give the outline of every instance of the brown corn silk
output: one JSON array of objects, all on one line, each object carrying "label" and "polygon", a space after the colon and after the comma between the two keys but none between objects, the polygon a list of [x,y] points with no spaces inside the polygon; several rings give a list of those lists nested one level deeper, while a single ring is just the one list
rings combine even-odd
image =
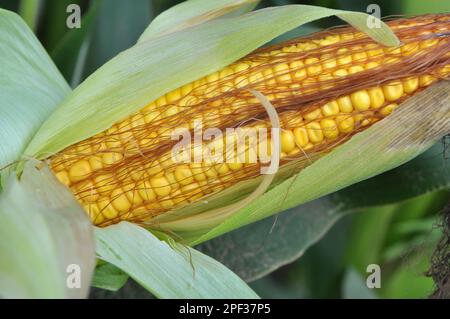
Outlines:
[{"label": "brown corn silk", "polygon": [[[399,47],[388,48],[376,43],[364,34],[352,28],[336,28],[258,50],[227,67],[166,94],[145,106],[140,111],[117,123],[107,130],[75,144],[50,157],[51,166],[58,179],[70,188],[96,225],[104,226],[124,220],[150,224],[153,217],[206,198],[242,181],[259,176],[261,167],[265,165],[262,159],[263,145],[249,144],[234,157],[225,159],[225,163],[204,160],[199,162],[184,163],[174,162],[171,158],[171,150],[177,142],[171,139],[173,130],[183,128],[192,133],[198,126],[194,120],[201,120],[203,131],[209,128],[218,128],[224,132],[228,128],[270,127],[265,111],[249,90],[256,90],[264,94],[277,110],[281,123],[281,165],[291,164],[297,171],[389,114],[406,99],[434,82],[447,77],[450,71],[450,15],[427,15],[413,18],[393,20],[388,23],[403,44]],[[205,144],[210,148],[225,141],[221,138]],[[223,153],[232,146],[229,137],[223,147]],[[256,155],[257,163],[249,161],[250,154]]]}]

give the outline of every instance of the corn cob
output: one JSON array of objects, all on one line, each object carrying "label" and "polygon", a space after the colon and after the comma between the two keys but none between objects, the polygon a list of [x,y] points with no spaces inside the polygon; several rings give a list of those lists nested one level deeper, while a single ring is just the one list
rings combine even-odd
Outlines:
[{"label": "corn cob", "polygon": [[[261,144],[249,145],[224,163],[208,162],[175,163],[170,156],[174,144],[170,134],[177,127],[193,132],[198,120],[202,120],[203,129],[215,127],[224,130],[231,127],[262,128],[270,126],[264,111],[248,89],[254,89],[266,95],[278,112],[282,124],[281,141],[281,164],[314,158],[331,150],[355,134],[387,116],[407,98],[438,80],[447,77],[450,71],[450,60],[448,34],[450,30],[450,15],[439,15],[396,20],[388,23],[403,43],[401,47],[385,48],[351,28],[341,28],[318,33],[312,36],[261,49],[223,69],[168,93],[107,130],[69,147],[51,157],[51,166],[57,178],[71,189],[94,223],[103,226],[123,220],[145,223],[153,217],[172,209],[176,209],[222,190],[240,181],[258,176],[263,157]],[[229,145],[227,138],[237,139],[233,136],[208,143],[207,147],[222,144]],[[256,156],[256,162],[248,160]]]}]

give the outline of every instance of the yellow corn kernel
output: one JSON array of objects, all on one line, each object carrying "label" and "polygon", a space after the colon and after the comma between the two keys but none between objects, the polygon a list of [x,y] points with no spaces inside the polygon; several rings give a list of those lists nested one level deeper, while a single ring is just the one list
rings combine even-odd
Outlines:
[{"label": "yellow corn kernel", "polygon": [[333,76],[338,77],[344,77],[348,75],[348,74],[347,70],[343,69],[339,69],[332,72]]},{"label": "yellow corn kernel", "polygon": [[103,163],[101,159],[101,157],[97,156],[91,156],[88,161],[89,161],[89,165],[90,165],[92,170],[94,171],[102,169],[104,167]]},{"label": "yellow corn kernel", "polygon": [[180,186],[175,176],[174,172],[170,171],[166,171],[164,175],[172,189],[173,190],[175,190],[179,188]]},{"label": "yellow corn kernel", "polygon": [[308,76],[314,76],[320,74],[321,70],[322,72],[322,67],[320,63],[318,58],[308,58],[306,59],[305,60],[305,65],[308,67],[306,68]]},{"label": "yellow corn kernel", "polygon": [[139,194],[144,201],[153,201],[156,197],[156,195],[152,188],[152,187],[149,181],[145,180],[143,180],[136,185],[136,189],[137,189]]},{"label": "yellow corn kernel", "polygon": [[371,104],[371,100],[369,95],[367,91],[365,90],[360,90],[356,92],[351,94],[350,97],[354,108],[360,111],[365,111],[369,109]]},{"label": "yellow corn kernel", "polygon": [[321,60],[322,66],[324,69],[333,69],[336,67],[337,63],[336,59],[330,54],[325,54],[321,56]]},{"label": "yellow corn kernel", "polygon": [[230,170],[228,165],[226,164],[228,163],[220,163],[222,164],[217,164],[215,167],[215,168],[219,175],[226,175]]},{"label": "yellow corn kernel", "polygon": [[123,156],[121,153],[113,152],[107,152],[102,155],[102,160],[103,164],[108,165],[112,165],[122,160]]},{"label": "yellow corn kernel", "polygon": [[120,212],[124,212],[128,211],[131,207],[131,204],[126,195],[123,189],[119,188],[116,188],[111,194],[111,203],[114,208],[118,211]]},{"label": "yellow corn kernel", "polygon": [[167,179],[163,176],[159,177],[154,177],[150,179],[150,183],[156,195],[161,197],[169,195],[171,190],[171,187]]},{"label": "yellow corn kernel", "polygon": [[307,130],[309,139],[310,141],[311,142],[315,144],[320,143],[323,139],[324,138],[321,126],[320,125],[318,122],[311,122],[306,125]]},{"label": "yellow corn kernel", "polygon": [[88,214],[90,218],[95,224],[98,224],[102,223],[105,219],[105,218],[101,213],[99,208],[97,204],[93,203],[89,203],[89,204],[83,206],[85,210]]},{"label": "yellow corn kernel", "polygon": [[382,87],[386,101],[395,101],[399,99],[403,94],[403,86],[401,82],[393,82],[389,84]]},{"label": "yellow corn kernel", "polygon": [[420,87],[424,87],[429,85],[435,81],[437,79],[433,76],[429,75],[421,75],[419,78],[419,85]]},{"label": "yellow corn kernel", "polygon": [[364,67],[363,67],[359,65],[354,65],[356,66],[351,66],[348,71],[350,73],[348,74],[353,74],[364,71]]},{"label": "yellow corn kernel", "polygon": [[306,121],[311,121],[319,118],[320,116],[321,118],[321,110],[319,109],[317,109],[308,113],[303,116]]},{"label": "yellow corn kernel", "polygon": [[362,126],[366,126],[370,123],[369,121],[364,114],[357,114],[353,116],[355,124],[355,126],[359,127]]},{"label": "yellow corn kernel", "polygon": [[160,199],[159,203],[163,209],[168,210],[175,206],[175,202],[169,197],[165,197]]},{"label": "yellow corn kernel", "polygon": [[191,202],[195,201],[200,198],[204,196],[205,195],[201,192],[199,184],[194,182],[194,183],[187,185],[182,187],[181,191],[185,194],[189,194],[189,198],[187,200]]},{"label": "yellow corn kernel", "polygon": [[340,132],[345,133],[349,133],[353,131],[355,126],[355,125],[353,117],[349,116],[340,116],[336,118],[336,119],[338,126]]},{"label": "yellow corn kernel", "polygon": [[345,55],[349,50],[346,48],[341,48],[340,50],[339,48],[337,52],[338,56],[337,61],[338,65],[344,65],[349,64],[352,62],[352,58],[351,55]]},{"label": "yellow corn kernel", "polygon": [[367,90],[370,98],[370,104],[371,108],[378,108],[382,106],[385,102],[385,99],[383,91],[380,87],[374,87],[376,88],[371,88]]},{"label": "yellow corn kernel", "polygon": [[326,116],[331,116],[336,115],[338,114],[340,109],[337,101],[334,100],[322,106],[321,110],[323,115]]},{"label": "yellow corn kernel", "polygon": [[405,56],[408,56],[418,51],[419,49],[419,43],[417,42],[410,42],[412,43],[407,43],[401,47],[402,54]]},{"label": "yellow corn kernel", "polygon": [[87,180],[82,182],[76,186],[76,190],[78,194],[84,201],[89,202],[95,202],[99,197],[99,193],[98,195],[97,189],[94,184],[91,180]]},{"label": "yellow corn kernel", "polygon": [[190,163],[190,168],[192,172],[192,174],[195,180],[199,182],[204,181],[207,179],[207,175],[204,173],[204,169],[202,165],[202,163]]},{"label": "yellow corn kernel", "polygon": [[365,68],[369,70],[372,69],[379,67],[380,65],[379,63],[374,61],[371,61],[365,64]]},{"label": "yellow corn kernel", "polygon": [[72,165],[69,170],[69,175],[71,182],[77,182],[82,180],[86,178],[91,174],[92,170],[88,161],[86,160],[80,160]]},{"label": "yellow corn kernel", "polygon": [[107,173],[105,174],[99,175],[94,177],[94,183],[97,188],[99,193],[101,194],[105,194],[111,191],[116,187],[117,183],[116,183],[114,175]]},{"label": "yellow corn kernel", "polygon": [[117,217],[118,217],[119,213],[112,205],[111,203],[111,199],[109,197],[107,198],[103,198],[98,201],[98,205],[100,210],[100,214],[101,214],[107,219],[113,219]]},{"label": "yellow corn kernel", "polygon": [[380,112],[382,114],[385,116],[389,115],[390,114],[394,111],[394,109],[398,107],[398,104],[394,103],[392,103],[382,108]]},{"label": "yellow corn kernel", "polygon": [[295,140],[294,133],[290,130],[282,130],[280,136],[281,148],[283,152],[288,153],[292,151],[295,147]]},{"label": "yellow corn kernel", "polygon": [[137,189],[137,185],[135,184],[131,185],[128,187],[124,188],[125,194],[125,195],[129,201],[132,205],[133,206],[141,205],[142,204],[144,200],[143,199],[140,195],[138,190]]},{"label": "yellow corn kernel", "polygon": [[68,171],[60,171],[55,174],[56,178],[63,184],[67,186],[69,186],[71,183],[69,176],[70,175],[66,172]]},{"label": "yellow corn kernel", "polygon": [[175,175],[175,179],[181,184],[179,185],[187,185],[193,182],[194,180],[191,169],[186,165],[183,165],[176,167],[174,175]]},{"label": "yellow corn kernel", "polygon": [[338,137],[339,133],[336,122],[334,120],[330,119],[322,119],[320,122],[320,126],[321,126],[323,134],[326,138],[331,139]]},{"label": "yellow corn kernel", "polygon": [[304,69],[300,69],[294,72],[294,79],[298,81],[299,80],[305,79],[307,75],[306,74],[306,70]]},{"label": "yellow corn kernel", "polygon": [[403,81],[403,89],[405,93],[410,94],[417,90],[419,86],[419,81],[418,77],[412,77],[414,78],[409,78]]},{"label": "yellow corn kernel", "polygon": [[337,102],[339,106],[340,111],[344,113],[351,113],[353,110],[353,106],[351,98],[348,96],[344,96],[337,99]]}]

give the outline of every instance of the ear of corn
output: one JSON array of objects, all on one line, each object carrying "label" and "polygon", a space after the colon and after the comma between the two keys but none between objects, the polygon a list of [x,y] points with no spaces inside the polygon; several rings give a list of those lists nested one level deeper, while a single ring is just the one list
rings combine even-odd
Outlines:
[{"label": "ear of corn", "polygon": [[[281,164],[295,163],[298,170],[306,165],[305,161],[314,159],[346,141],[352,136],[388,115],[406,99],[441,78],[445,78],[450,70],[449,42],[446,36],[450,28],[449,16],[427,16],[420,18],[399,20],[389,23],[404,45],[394,48],[385,48],[375,43],[363,34],[349,28],[330,31],[260,50],[214,73],[165,94],[134,114],[103,132],[70,147],[51,158],[52,167],[59,181],[70,187],[95,224],[106,225],[123,220],[146,222],[155,216],[200,200],[207,196],[221,191],[240,181],[258,176],[262,161],[261,145],[249,145],[224,163],[209,162],[173,163],[170,151],[174,144],[169,135],[176,127],[194,131],[196,121],[202,120],[204,129],[214,127],[223,129],[231,127],[254,128],[268,128],[266,115],[249,91],[253,89],[262,92],[278,110],[283,129],[281,133]],[[229,145],[225,139],[208,144],[213,149],[217,143]],[[256,163],[249,160],[252,155],[257,159]]]},{"label": "ear of corn", "polygon": [[[302,24],[332,15],[338,16],[357,28],[365,32],[384,45],[395,45],[399,43],[392,31],[381,21],[380,28],[369,29],[366,24],[368,15],[363,13],[343,11],[304,5],[291,5],[257,10],[251,14],[215,20],[162,36],[158,36],[156,40],[140,42],[109,61],[90,76],[68,96],[41,126],[23,152],[25,159],[32,157],[42,160],[73,144],[105,130],[164,94],[194,80],[220,69],[242,57],[276,37]],[[16,171],[21,172],[20,164]]]}]

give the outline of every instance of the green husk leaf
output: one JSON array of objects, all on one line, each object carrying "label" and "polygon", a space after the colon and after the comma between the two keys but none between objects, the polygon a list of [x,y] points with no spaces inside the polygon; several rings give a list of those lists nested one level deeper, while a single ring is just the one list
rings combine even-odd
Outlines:
[{"label": "green husk leaf", "polygon": [[[82,298],[87,296],[95,263],[94,240],[91,223],[81,207],[67,189],[59,183],[43,162],[29,161],[25,167],[20,182],[15,175],[11,175],[0,198],[0,296],[4,298]],[[73,283],[73,276],[77,270],[72,269],[69,265],[79,265],[79,271],[80,287],[70,288],[67,283]]]},{"label": "green husk leaf", "polygon": [[94,275],[92,279],[91,286],[111,291],[116,291],[123,287],[128,280],[129,276],[121,270],[113,265],[108,263],[104,263],[96,267]]},{"label": "green husk leaf", "polygon": [[[261,219],[276,213],[320,197],[398,166],[415,157],[429,148],[442,136],[450,132],[450,111],[449,82],[440,82],[409,99],[391,115],[364,131],[356,135],[352,139],[306,168],[298,174],[293,176],[276,186],[254,201],[244,209],[240,210],[226,220],[214,217],[208,225],[205,221],[208,217],[208,212],[165,224],[159,220],[159,227],[168,231],[176,231],[188,244],[197,244],[215,237],[244,225]],[[203,234],[201,229],[193,230],[193,226],[200,218],[203,223]],[[226,191],[238,193],[242,185],[238,184]],[[188,211],[184,214],[190,215]]]},{"label": "green husk leaf", "polygon": [[[71,90],[55,66],[42,46],[24,21],[17,14],[0,8],[0,59],[1,63],[0,76],[0,142],[0,170],[18,159],[33,136],[38,129],[60,102]],[[0,171],[1,180],[5,181],[8,170],[4,169]]]},{"label": "green husk leaf", "polygon": [[304,5],[293,5],[289,6],[262,9],[242,16],[218,19],[147,41],[141,42],[120,54],[99,69],[79,86],[44,123],[26,149],[25,155],[44,158],[74,143],[89,137],[108,128],[114,123],[137,111],[163,94],[205,75],[218,70],[247,54],[279,35],[304,23],[335,14],[356,27],[368,32],[375,39],[387,45],[395,45],[399,43],[397,38],[383,22],[381,29],[368,29],[366,22],[367,15],[362,13],[348,12]]},{"label": "green husk leaf", "polygon": [[99,258],[112,264],[123,270],[144,287],[159,298],[257,298],[258,296],[237,276],[220,263],[205,255],[193,249],[174,242],[168,243],[160,240],[143,228],[127,222],[123,222],[104,228],[96,228],[97,253]]},{"label": "green husk leaf", "polygon": [[258,4],[259,0],[218,0],[214,1],[196,0],[189,0],[174,6],[157,16],[145,30],[138,41],[144,41],[155,37],[174,32],[200,24],[210,20],[222,17],[239,15],[252,10]]}]

